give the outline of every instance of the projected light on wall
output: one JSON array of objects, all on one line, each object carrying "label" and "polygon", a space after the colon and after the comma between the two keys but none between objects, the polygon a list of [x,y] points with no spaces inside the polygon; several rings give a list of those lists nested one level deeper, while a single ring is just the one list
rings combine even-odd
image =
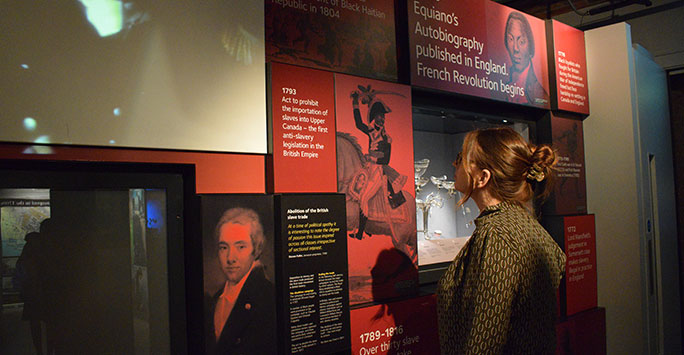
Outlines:
[{"label": "projected light on wall", "polygon": [[26,131],[33,131],[36,129],[37,125],[37,123],[35,119],[30,117],[26,117],[23,121],[23,124]]},{"label": "projected light on wall", "polygon": [[42,135],[40,136],[34,140],[34,143],[44,144],[48,144],[52,142],[50,142],[50,137],[47,135]]},{"label": "projected light on wall", "polygon": [[252,34],[247,31],[240,25],[223,33],[222,42],[223,46],[227,53],[237,61],[247,65],[252,64],[253,60],[252,48],[258,45],[258,39]]},{"label": "projected light on wall", "polygon": [[131,2],[123,2],[119,0],[78,0],[84,7],[85,14],[87,19],[96,30],[101,37],[106,37],[114,35],[124,30],[130,30],[133,26],[146,21],[150,18],[146,13],[135,10],[135,5]]},{"label": "projected light on wall", "polygon": [[79,0],[81,4],[85,7],[85,11],[87,19],[93,26],[101,37],[105,37],[113,35],[121,31],[123,24],[123,7],[121,1],[111,0]]},{"label": "projected light on wall", "polygon": [[[35,145],[26,148],[23,152],[23,154],[33,154],[46,155],[54,153],[50,146],[42,145]],[[34,140],[34,143],[41,144],[47,144],[51,143],[49,135],[42,135]]]}]

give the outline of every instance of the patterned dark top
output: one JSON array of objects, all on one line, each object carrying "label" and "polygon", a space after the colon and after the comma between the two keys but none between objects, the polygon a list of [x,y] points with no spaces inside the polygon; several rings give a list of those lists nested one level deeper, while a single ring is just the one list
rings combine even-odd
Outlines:
[{"label": "patterned dark top", "polygon": [[475,221],[476,228],[472,236],[438,282],[438,313],[441,354],[553,354],[555,350],[555,326],[557,311],[556,291],[565,268],[565,255],[553,239],[525,209],[511,202],[504,202],[484,209]]}]

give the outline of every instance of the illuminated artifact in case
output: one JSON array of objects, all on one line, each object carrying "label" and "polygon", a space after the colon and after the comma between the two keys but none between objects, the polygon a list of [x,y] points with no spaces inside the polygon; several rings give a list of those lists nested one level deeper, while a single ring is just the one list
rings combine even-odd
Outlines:
[{"label": "illuminated artifact in case", "polygon": [[430,179],[423,177],[423,175],[429,166],[430,160],[426,158],[414,162],[415,174],[416,196],[416,206],[417,210],[422,212],[423,222],[423,229],[417,231],[424,233],[424,239],[430,239],[430,235],[428,227],[428,221],[430,209],[434,206],[442,208],[443,204],[443,199],[434,193],[430,193],[425,200],[420,199],[417,197],[421,190],[430,180]]},{"label": "illuminated artifact in case", "polygon": [[446,189],[449,197],[457,193],[454,187],[454,181],[447,180],[447,175],[437,176],[430,176],[429,179],[422,176],[429,166],[430,160],[426,158],[414,162],[415,170],[416,196],[420,193],[421,188],[425,186],[428,182],[432,182],[438,188],[438,192],[430,192],[424,200],[416,197],[416,205],[417,211],[421,212],[423,220],[423,229],[418,231],[424,233],[424,239],[429,240],[435,237],[440,237],[442,233],[439,229],[432,232],[429,231],[429,218],[432,207],[442,208],[444,204],[444,199],[439,194],[439,189]]},{"label": "illuminated artifact in case", "polygon": [[[462,197],[462,194],[455,189],[455,181],[445,180],[440,182],[439,188],[443,188],[446,189],[449,196],[450,197],[457,195],[459,201]],[[463,204],[458,207],[460,210],[463,217],[465,221],[465,227],[469,228],[472,224],[473,219],[470,207]]]},{"label": "illuminated artifact in case", "polygon": [[441,208],[443,205],[443,198],[439,196],[432,191],[427,197],[425,201],[420,199],[416,199],[416,205],[418,210],[422,211],[423,219],[423,229],[418,231],[424,233],[424,238],[427,240],[431,239],[433,234],[429,232],[428,223],[430,211],[432,207],[437,207]]},{"label": "illuminated artifact in case", "polygon": [[[423,177],[430,163],[430,159],[426,158],[414,162],[415,170],[416,198],[416,206],[417,212],[423,217],[423,229],[417,231],[423,233],[424,239],[428,240],[441,237],[443,233],[438,228],[431,232],[429,229],[429,222],[430,212],[433,207],[443,208],[444,203],[444,199],[440,194],[440,190],[446,190],[447,194],[447,199],[457,195],[459,200],[463,196],[455,188],[455,182],[448,179],[447,175]],[[457,206],[465,221],[465,227],[468,228],[472,225],[472,216],[471,209],[465,205]],[[424,199],[417,198],[422,189],[429,181],[437,187],[437,191],[430,192]]]},{"label": "illuminated artifact in case", "polygon": [[448,181],[446,175],[441,175],[443,176],[435,177],[437,176],[432,176],[430,177],[430,181],[439,189],[448,189],[446,186],[447,183],[451,183],[451,185],[453,185],[453,181]]},{"label": "illuminated artifact in case", "polygon": [[422,177],[426,171],[429,165],[430,160],[426,158],[414,162],[415,179],[416,191],[416,196],[420,192],[421,188],[426,185],[429,180],[426,178]]},{"label": "illuminated artifact in case", "polygon": [[[431,176],[430,180],[439,189],[443,189],[447,190],[448,196],[450,198],[455,195],[459,195],[458,196],[459,201],[462,197],[462,194],[455,189],[455,182],[451,180],[446,180],[448,176],[444,175],[440,177]],[[472,224],[473,217],[472,219],[471,209],[464,204],[459,206],[462,215],[465,221],[465,227],[469,228]]]},{"label": "illuminated artifact in case", "polygon": [[443,188],[445,188],[450,196],[452,196],[456,194],[457,192],[455,189],[455,182],[453,181],[443,181],[442,184]]}]

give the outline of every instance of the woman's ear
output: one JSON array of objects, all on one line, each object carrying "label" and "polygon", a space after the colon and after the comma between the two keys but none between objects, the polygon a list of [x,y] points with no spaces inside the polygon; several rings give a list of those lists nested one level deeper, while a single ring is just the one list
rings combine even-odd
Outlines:
[{"label": "woman's ear", "polygon": [[487,169],[481,169],[480,172],[476,178],[475,183],[475,188],[477,188],[481,189],[486,187],[491,178],[491,172]]}]

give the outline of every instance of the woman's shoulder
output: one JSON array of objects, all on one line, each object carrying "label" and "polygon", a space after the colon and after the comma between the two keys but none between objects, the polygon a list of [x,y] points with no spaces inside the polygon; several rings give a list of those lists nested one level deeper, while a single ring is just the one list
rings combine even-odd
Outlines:
[{"label": "woman's shoulder", "polygon": [[546,233],[536,219],[523,207],[511,202],[502,202],[500,207],[494,212],[485,217],[478,226],[482,235],[488,235],[492,239],[508,244],[511,248],[519,248],[521,243],[526,239],[526,237],[533,234]]},{"label": "woman's shoulder", "polygon": [[515,224],[509,223],[503,218],[495,218],[497,219],[492,219],[478,226],[475,234],[476,240],[481,246],[494,247],[499,248],[504,247],[514,251],[518,249],[520,244],[517,236],[519,233]]},{"label": "woman's shoulder", "polygon": [[506,230],[513,228],[522,224],[529,224],[531,216],[523,207],[513,202],[504,201],[496,205],[488,207],[484,210],[482,212],[476,221],[478,227],[482,227],[483,230],[491,231]]}]

